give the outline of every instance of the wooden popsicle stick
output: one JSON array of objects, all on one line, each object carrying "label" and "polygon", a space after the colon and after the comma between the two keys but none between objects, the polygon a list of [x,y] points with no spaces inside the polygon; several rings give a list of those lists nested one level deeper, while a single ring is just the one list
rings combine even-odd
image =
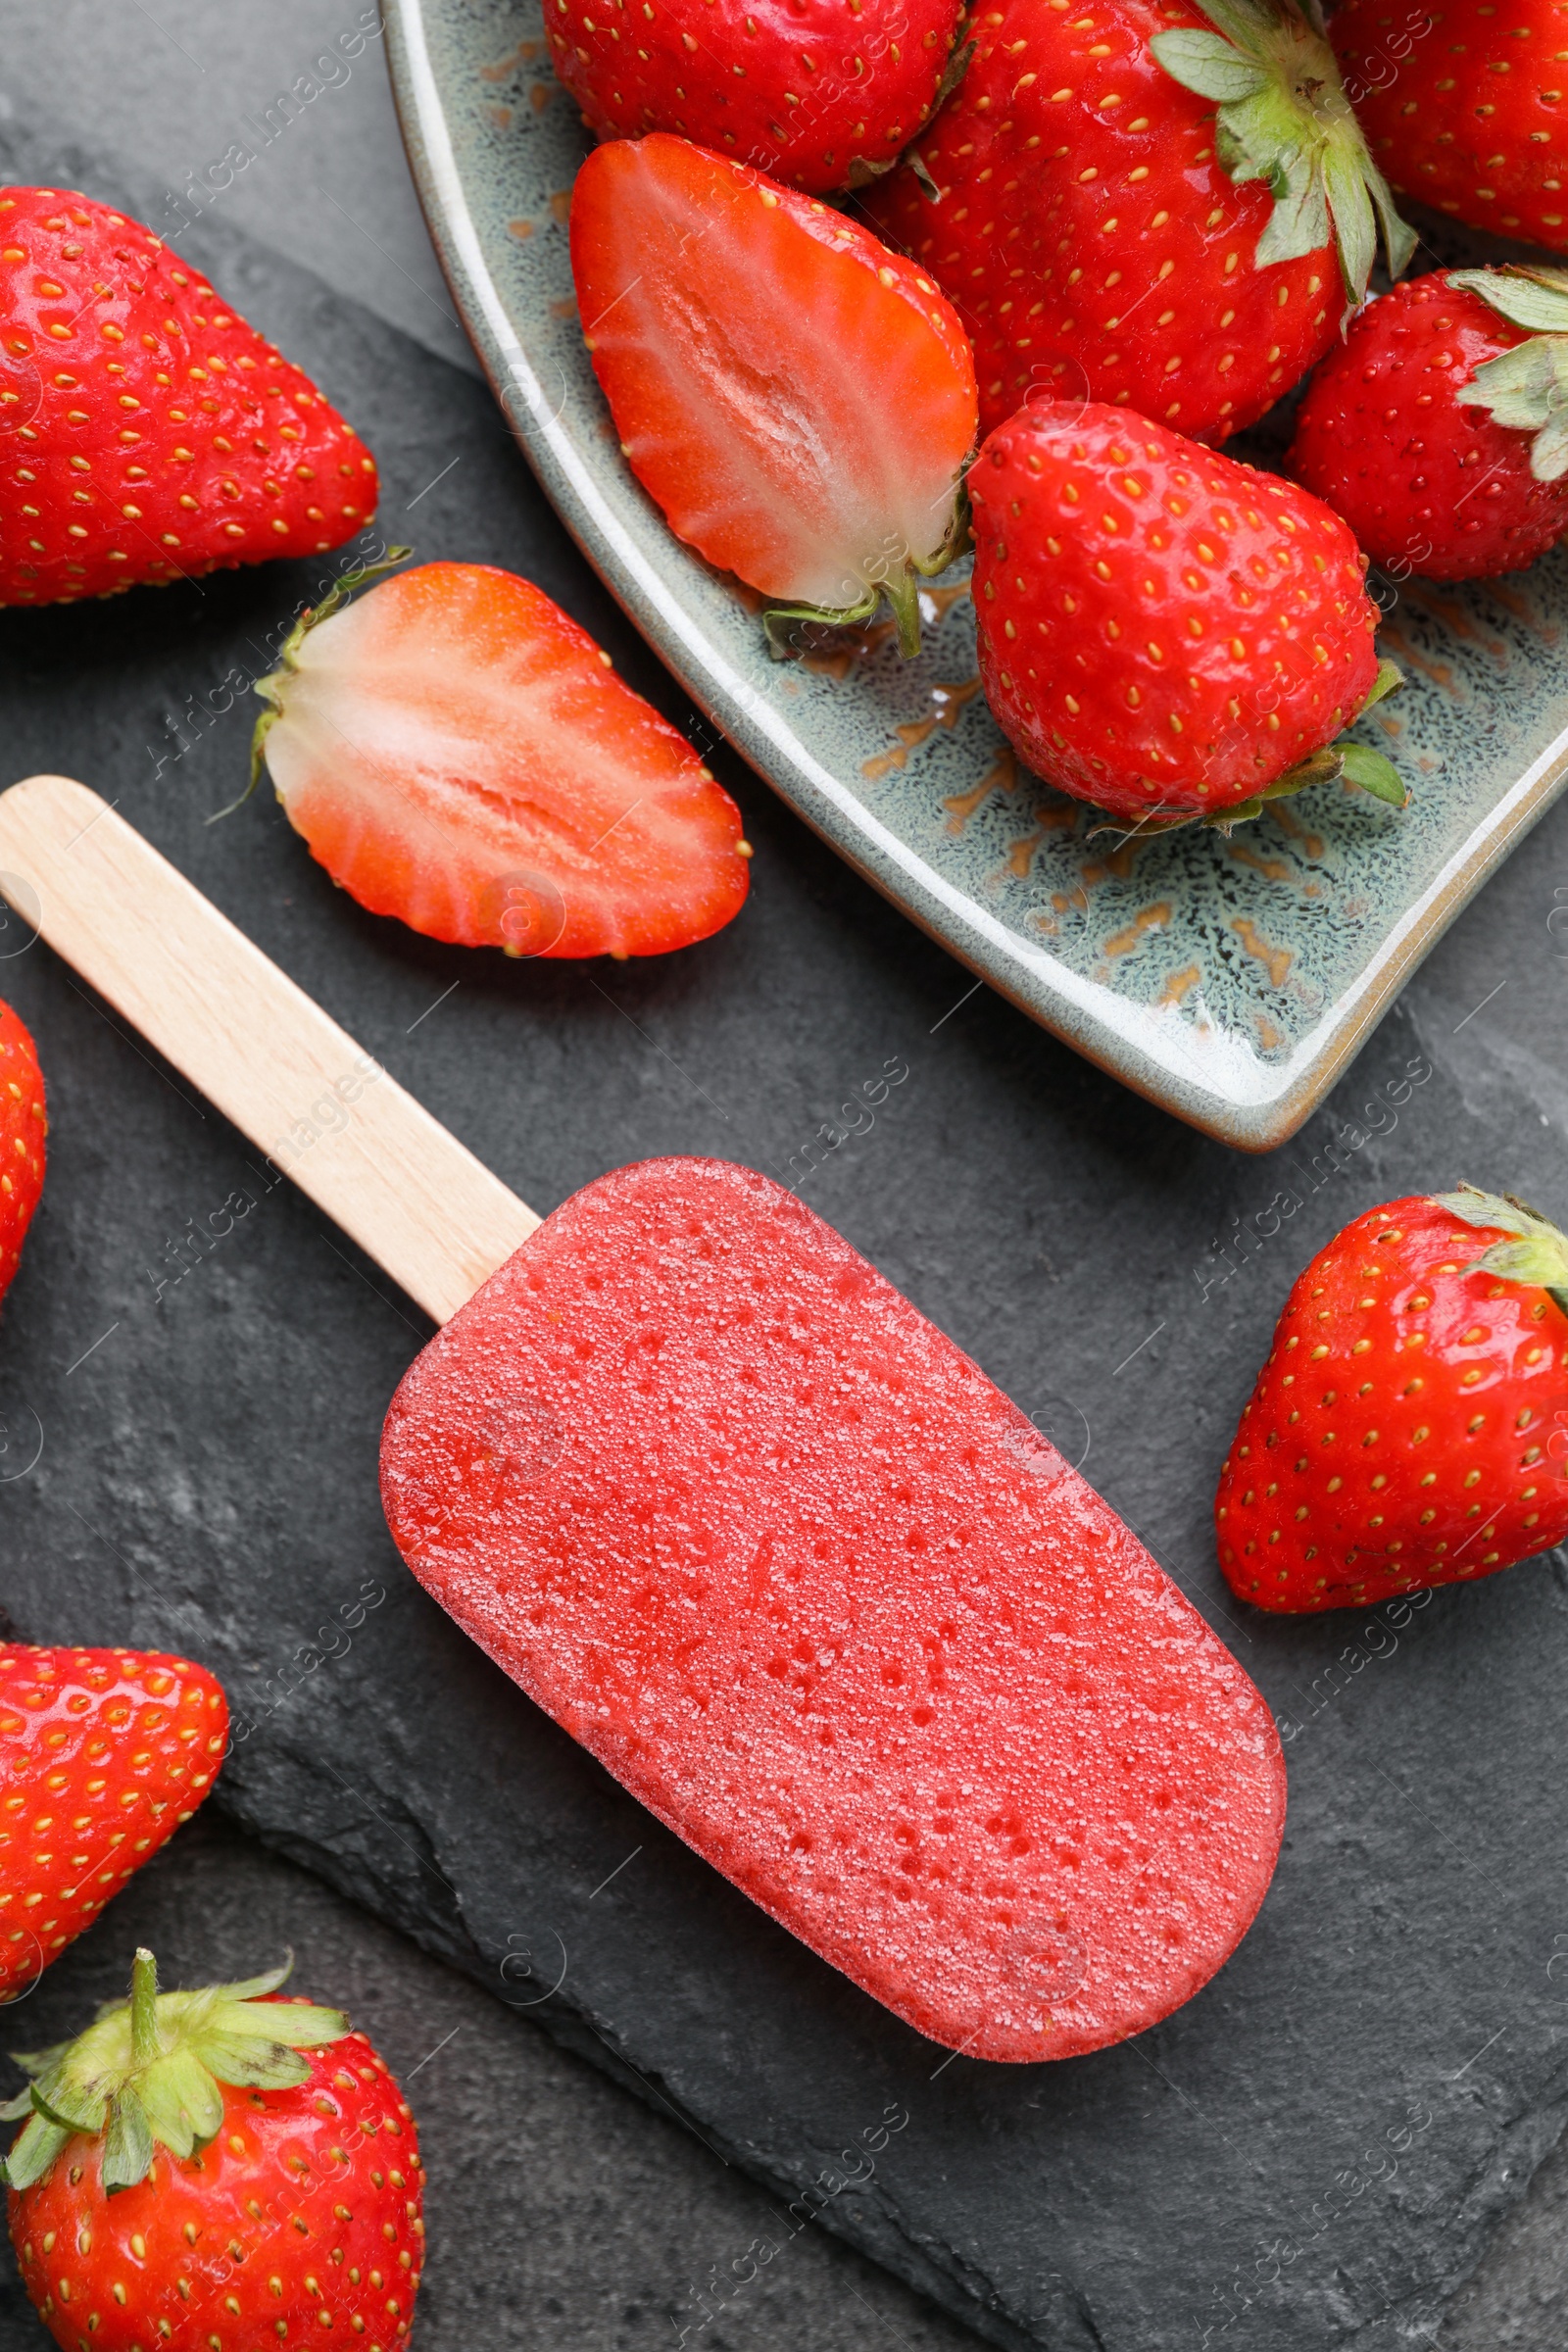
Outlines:
[{"label": "wooden popsicle stick", "polygon": [[0,793],[0,893],[38,933],[437,1321],[445,1322],[541,1221],[95,792],[68,778],[38,774]]}]

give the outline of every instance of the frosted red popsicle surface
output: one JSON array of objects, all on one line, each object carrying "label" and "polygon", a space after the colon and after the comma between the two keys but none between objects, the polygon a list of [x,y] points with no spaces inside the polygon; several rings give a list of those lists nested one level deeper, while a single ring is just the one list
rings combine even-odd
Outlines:
[{"label": "frosted red popsicle surface", "polygon": [[431,1342],[397,1390],[382,1441],[383,1496],[393,1535],[416,1576],[492,1657],[647,1806],[789,1930],[923,2034],[977,2057],[1025,2062],[1084,2052],[1142,2030],[1189,1998],[1230,1955],[1255,1914],[1274,1867],[1286,1808],[1284,1765],[1270,1712],[1248,1677],[1112,1511],[966,1357],[812,1212],[767,1179],[722,1162],[677,1158],[635,1165],[595,1182],[560,1207]]}]

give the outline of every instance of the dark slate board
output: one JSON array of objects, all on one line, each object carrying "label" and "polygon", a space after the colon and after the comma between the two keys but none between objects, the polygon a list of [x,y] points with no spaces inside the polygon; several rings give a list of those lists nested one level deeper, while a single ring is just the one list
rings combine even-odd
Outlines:
[{"label": "dark slate board", "polygon": [[[220,1669],[251,1729],[224,1770],[220,1800],[240,1819],[607,2067],[1000,2343],[1068,2352],[1255,2352],[1416,2344],[1563,2126],[1568,1838],[1557,1740],[1568,1662],[1568,1569],[1547,1560],[1410,1611],[1273,1624],[1229,1602],[1215,1571],[1206,1512],[1217,1463],[1291,1275],[1339,1223],[1379,1199],[1472,1177],[1564,1207],[1563,964],[1546,923],[1568,854],[1568,809],[1557,810],[1465,917],[1301,1140],[1270,1160],[1246,1161],[1175,1125],[1027,1024],[879,901],[720,751],[757,848],[753,903],[720,939],[646,967],[510,964],[426,944],[334,893],[269,800],[209,827],[243,776],[249,712],[221,681],[254,676],[312,575],[277,566],[95,607],[0,618],[0,693],[7,775],[52,765],[95,783],[484,1159],[542,1210],[629,1156],[715,1152],[787,1173],[856,1087],[895,1060],[908,1067],[868,1130],[824,1157],[803,1193],[1059,1438],[1243,1657],[1282,1718],[1293,1781],[1286,1849],[1261,1920],[1222,1977],[1159,2030],[1092,2059],[1016,2071],[943,2056],[805,1952],[648,1818],[457,1634],[400,1567],[376,1503],[377,1433],[386,1398],[428,1328],[401,1297],[49,956],[9,928],[0,981],[42,1041],[55,1123],[46,1199],[3,1320],[0,1597],[31,1638],[185,1646]],[[513,564],[558,594],[678,723],[694,720],[566,543],[477,385],[220,225],[189,248],[351,413],[384,463],[383,529],[437,554]],[[763,2249],[720,2245],[674,2321],[690,2344],[721,2337],[724,2289]],[[12,146],[9,173],[152,203],[81,157]]]}]

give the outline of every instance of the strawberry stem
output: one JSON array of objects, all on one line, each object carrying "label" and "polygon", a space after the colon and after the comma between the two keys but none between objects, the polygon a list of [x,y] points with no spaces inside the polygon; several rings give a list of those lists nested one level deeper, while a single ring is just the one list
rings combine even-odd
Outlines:
[{"label": "strawberry stem", "polygon": [[[1092,828],[1089,839],[1112,831],[1127,839],[1176,831],[1197,823],[1227,835],[1236,824],[1257,819],[1269,803],[1316,785],[1341,778],[1398,810],[1409,805],[1410,794],[1391,761],[1378,750],[1341,738],[1309,755],[1253,797],[1209,814],[1165,817],[1155,812],[1128,827],[1109,823]],[[1403,682],[1403,674],[1393,661],[1381,661],[1372,689],[1351,723],[1355,723]]]},{"label": "strawberry stem", "polygon": [[157,1970],[154,1955],[144,1947],[138,1947],[132,1963],[130,2001],[131,2046],[132,2063],[139,2069],[150,2065],[159,2052],[157,2022]]},{"label": "strawberry stem", "polygon": [[883,582],[883,588],[897,624],[899,649],[903,659],[913,659],[919,654],[921,640],[918,580],[912,570],[906,567]]},{"label": "strawberry stem", "polygon": [[773,660],[786,660],[803,650],[793,624],[803,621],[821,627],[845,627],[862,624],[872,618],[884,594],[896,621],[900,654],[906,660],[916,658],[921,648],[919,595],[920,582],[945,570],[972,546],[972,509],[965,481],[960,477],[956,483],[948,530],[941,545],[928,558],[907,555],[894,571],[879,570],[861,601],[854,607],[836,610],[806,605],[774,606],[763,613],[764,631]]},{"label": "strawberry stem", "polygon": [[803,622],[818,627],[831,628],[856,626],[869,620],[875,612],[879,600],[878,590],[873,589],[855,607],[840,609],[821,608],[801,604],[769,608],[762,615],[763,627],[770,654],[774,660],[788,660],[801,651],[794,624]]}]

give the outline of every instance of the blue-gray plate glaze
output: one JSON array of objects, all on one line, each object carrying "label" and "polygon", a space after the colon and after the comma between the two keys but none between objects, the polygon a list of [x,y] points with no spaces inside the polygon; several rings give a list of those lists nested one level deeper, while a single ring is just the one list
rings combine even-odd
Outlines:
[{"label": "blue-gray plate glaze", "polygon": [[1231,838],[1194,831],[1144,843],[1088,837],[1097,819],[1018,767],[978,693],[970,602],[959,570],[934,584],[921,659],[903,663],[884,625],[800,664],[770,662],[753,603],[675,541],[621,461],[576,321],[565,226],[568,193],[586,145],[578,115],[549,68],[538,0],[392,0],[388,15],[395,91],[421,201],[458,304],[505,411],[554,503],[590,561],[675,675],[759,771],[858,869],[990,983],[1103,1067],[1195,1125],[1241,1149],[1266,1150],[1288,1138],[1315,1107],[1421,956],[1568,779],[1568,696],[1560,645],[1568,622],[1568,552],[1507,581],[1456,591],[1406,583],[1389,614],[1383,645],[1406,669],[1407,687],[1369,723],[1414,791],[1402,816],[1339,784],[1280,805]]}]

